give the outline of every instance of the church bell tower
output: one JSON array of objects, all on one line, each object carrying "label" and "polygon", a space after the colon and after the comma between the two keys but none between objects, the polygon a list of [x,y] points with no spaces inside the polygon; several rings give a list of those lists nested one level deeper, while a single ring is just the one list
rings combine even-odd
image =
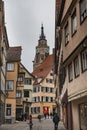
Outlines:
[{"label": "church bell tower", "polygon": [[36,67],[40,65],[43,61],[49,54],[49,46],[47,45],[47,41],[45,36],[44,33],[44,28],[42,23],[41,30],[41,34],[38,41],[38,45],[36,47],[36,52],[35,57],[33,63],[33,69],[34,71]]}]

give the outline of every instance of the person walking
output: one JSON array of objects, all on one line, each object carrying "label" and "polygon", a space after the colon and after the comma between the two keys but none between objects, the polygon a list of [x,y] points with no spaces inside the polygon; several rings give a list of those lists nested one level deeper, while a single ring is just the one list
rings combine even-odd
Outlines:
[{"label": "person walking", "polygon": [[29,122],[30,130],[32,130],[33,123],[32,122],[32,115],[30,113],[29,118]]},{"label": "person walking", "polygon": [[46,120],[46,113],[44,113],[44,116]]},{"label": "person walking", "polygon": [[41,115],[38,115],[39,122],[41,122]]},{"label": "person walking", "polygon": [[49,112],[47,114],[48,116],[48,120],[49,118]]},{"label": "person walking", "polygon": [[32,121],[32,115],[30,113],[29,117],[29,121]]},{"label": "person walking", "polygon": [[51,111],[50,116],[51,120],[53,116],[52,112]]},{"label": "person walking", "polygon": [[54,126],[54,130],[58,130],[58,124],[60,120],[59,121],[59,117],[56,112],[53,117]]}]

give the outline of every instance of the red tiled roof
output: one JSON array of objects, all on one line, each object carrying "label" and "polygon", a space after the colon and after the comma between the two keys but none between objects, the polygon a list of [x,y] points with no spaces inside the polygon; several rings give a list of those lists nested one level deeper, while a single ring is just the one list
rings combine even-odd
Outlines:
[{"label": "red tiled roof", "polygon": [[41,79],[45,78],[50,71],[54,66],[54,58],[53,54],[51,55],[49,55],[41,64],[41,65],[36,68],[32,73],[32,75],[36,76],[38,78],[43,78]]},{"label": "red tiled roof", "polygon": [[22,50],[21,46],[16,46],[18,47],[9,47],[7,54],[7,62],[9,62],[20,61],[21,59],[21,50]]}]

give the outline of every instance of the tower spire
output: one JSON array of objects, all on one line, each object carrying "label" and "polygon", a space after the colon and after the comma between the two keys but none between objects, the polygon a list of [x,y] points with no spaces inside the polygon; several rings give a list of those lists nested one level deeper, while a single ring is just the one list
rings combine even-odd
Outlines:
[{"label": "tower spire", "polygon": [[41,26],[41,31],[40,40],[45,39],[44,30],[43,23]]}]

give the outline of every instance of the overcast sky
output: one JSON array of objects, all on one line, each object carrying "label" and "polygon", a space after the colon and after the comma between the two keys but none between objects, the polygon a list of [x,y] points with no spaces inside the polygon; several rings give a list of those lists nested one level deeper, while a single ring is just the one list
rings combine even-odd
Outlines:
[{"label": "overcast sky", "polygon": [[5,6],[5,21],[7,29],[9,44],[11,46],[22,46],[22,55],[21,57],[23,65],[27,68],[29,72],[32,72],[33,70],[33,65],[32,61],[34,60],[35,54],[35,48],[38,44],[39,37],[41,33],[41,24],[43,23],[44,28],[44,32],[49,46],[50,46],[50,53],[52,53],[52,49],[54,46],[54,42],[55,22],[55,0],[4,0]]}]

